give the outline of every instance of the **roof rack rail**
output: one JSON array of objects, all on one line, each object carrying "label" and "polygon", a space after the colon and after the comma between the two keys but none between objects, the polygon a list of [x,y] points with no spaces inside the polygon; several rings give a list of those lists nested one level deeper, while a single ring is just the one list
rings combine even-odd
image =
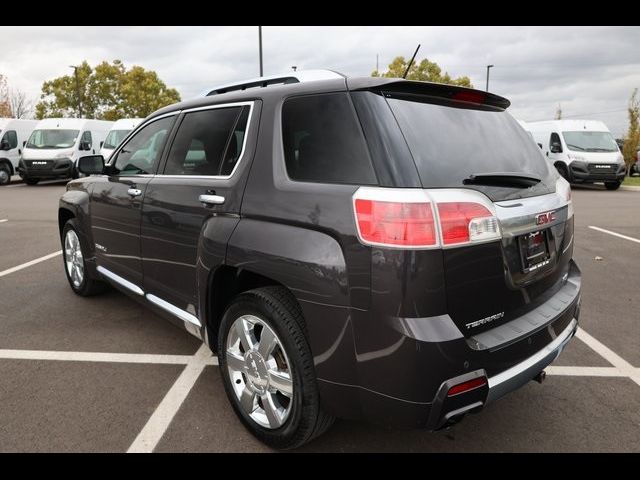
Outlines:
[{"label": "roof rack rail", "polygon": [[330,70],[302,70],[289,73],[277,75],[259,77],[239,82],[222,85],[214,88],[205,90],[200,96],[209,96],[226,93],[233,91],[245,90],[251,88],[262,88],[271,85],[278,85],[308,82],[313,81],[346,78],[343,74]]}]

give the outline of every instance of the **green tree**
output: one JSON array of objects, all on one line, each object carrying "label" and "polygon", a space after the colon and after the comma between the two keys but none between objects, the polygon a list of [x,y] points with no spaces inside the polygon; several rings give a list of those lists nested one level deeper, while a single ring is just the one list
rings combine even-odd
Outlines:
[{"label": "green tree", "polygon": [[41,118],[61,116],[79,116],[81,111],[83,117],[111,120],[128,117],[145,117],[154,111],[167,105],[180,101],[180,95],[175,89],[167,88],[154,71],[148,71],[139,66],[134,66],[128,70],[120,60],[115,60],[111,63],[104,61],[93,68],[85,61],[75,69],[73,74],[60,77],[44,82],[41,95],[41,100],[36,106],[36,118]]},{"label": "green tree", "polygon": [[[417,80],[456,85],[473,88],[473,86],[468,76],[453,78],[446,72],[442,73],[442,69],[434,62],[431,62],[426,58],[419,62],[415,61],[410,68],[406,78],[410,80]],[[402,56],[398,56],[389,64],[387,72],[381,72],[374,70],[371,75],[377,77],[402,78],[409,62]]]},{"label": "green tree", "polygon": [[624,159],[628,170],[637,158],[637,151],[640,144],[640,101],[637,97],[638,89],[635,88],[630,98],[628,107],[629,127],[624,143],[623,150]]}]

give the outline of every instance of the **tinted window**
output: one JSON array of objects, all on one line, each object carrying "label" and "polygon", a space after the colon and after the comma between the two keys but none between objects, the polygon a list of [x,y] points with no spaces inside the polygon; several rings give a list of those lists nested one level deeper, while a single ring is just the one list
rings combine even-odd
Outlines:
[{"label": "tinted window", "polygon": [[85,131],[82,136],[81,141],[82,142],[88,144],[88,148],[90,149],[92,145],[92,136],[90,131]]},{"label": "tinted window", "polygon": [[5,141],[9,144],[9,148],[12,149],[16,148],[18,144],[18,141],[16,131],[7,131],[4,135],[1,141]]},{"label": "tinted window", "polygon": [[249,106],[221,108],[187,113],[183,119],[170,151],[164,173],[168,175],[210,175],[214,176],[227,175],[231,173],[240,156],[248,117]]},{"label": "tinted window", "polygon": [[301,181],[356,184],[377,184],[376,178],[362,132],[354,111],[346,93],[336,93],[292,98],[286,101],[283,107],[283,141],[287,171],[290,178]]},{"label": "tinted window", "polygon": [[160,157],[167,136],[174,121],[174,117],[167,117],[156,121],[146,126],[140,130],[124,145],[115,158],[115,166],[116,172],[123,175],[148,174],[154,172]]},{"label": "tinted window", "polygon": [[[424,103],[421,98],[387,98],[403,132],[415,161],[422,184],[426,188],[449,187],[465,187],[482,191],[494,200],[545,194],[555,189],[555,177],[537,146],[515,120],[507,112],[488,109],[476,109],[461,106]],[[540,177],[543,181],[531,187],[509,186],[466,185],[464,181],[471,175],[492,172],[524,172]]]}]

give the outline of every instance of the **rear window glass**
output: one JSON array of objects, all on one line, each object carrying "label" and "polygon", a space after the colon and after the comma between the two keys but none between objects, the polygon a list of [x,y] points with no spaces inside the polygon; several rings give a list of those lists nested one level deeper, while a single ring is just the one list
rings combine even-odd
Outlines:
[{"label": "rear window glass", "polygon": [[369,185],[378,183],[376,178],[362,132],[353,108],[346,93],[335,93],[291,98],[286,101],[283,107],[283,138],[286,166],[289,177],[293,180],[326,183],[365,184]]},{"label": "rear window glass", "polygon": [[[445,105],[425,103],[412,98],[387,98],[388,102],[405,137],[415,161],[422,184],[426,188],[451,187],[466,187],[482,191],[494,200],[531,196],[549,193],[555,190],[555,178],[544,157],[537,146],[515,120],[507,112],[487,109],[478,110]],[[470,175],[495,172],[528,173],[543,180],[532,187],[517,186],[509,187],[490,187],[479,185],[468,186],[463,183]]]}]

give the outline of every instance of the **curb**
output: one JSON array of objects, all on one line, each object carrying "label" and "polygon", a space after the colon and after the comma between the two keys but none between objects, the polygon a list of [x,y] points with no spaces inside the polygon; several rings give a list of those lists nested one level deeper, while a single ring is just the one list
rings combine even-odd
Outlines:
[{"label": "curb", "polygon": [[619,190],[623,190],[640,192],[640,186],[630,186],[622,185]]}]

